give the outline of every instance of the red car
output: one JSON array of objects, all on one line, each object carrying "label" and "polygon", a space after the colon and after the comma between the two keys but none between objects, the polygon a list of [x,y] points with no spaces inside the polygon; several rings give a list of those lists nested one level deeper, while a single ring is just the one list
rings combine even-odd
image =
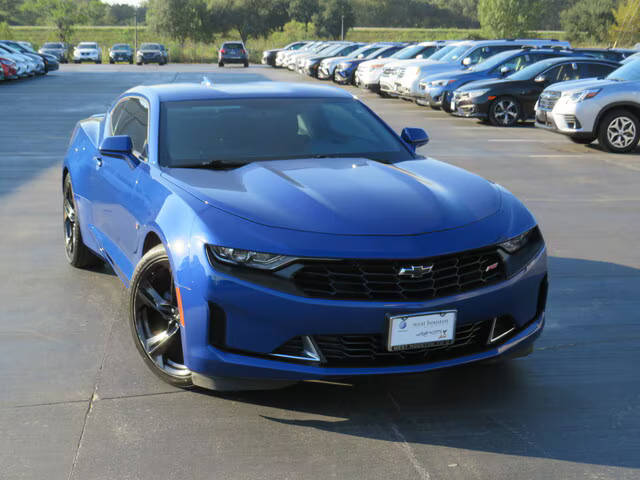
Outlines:
[{"label": "red car", "polygon": [[2,71],[5,80],[14,79],[18,78],[16,65],[13,61],[2,57],[0,57],[0,64]]}]

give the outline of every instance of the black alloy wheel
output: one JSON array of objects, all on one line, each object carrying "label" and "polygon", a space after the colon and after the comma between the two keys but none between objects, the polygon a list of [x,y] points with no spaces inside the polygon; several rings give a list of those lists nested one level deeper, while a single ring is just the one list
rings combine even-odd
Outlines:
[{"label": "black alloy wheel", "polygon": [[83,242],[71,180],[70,176],[68,173],[64,179],[63,190],[63,230],[66,258],[71,265],[78,268],[82,268],[94,265],[101,261]]},{"label": "black alloy wheel", "polygon": [[134,272],[129,294],[130,324],[135,344],[148,367],[163,380],[177,387],[188,388],[193,385],[191,372],[184,364],[181,335],[180,314],[178,303],[178,297],[168,256],[163,246],[159,244],[144,255]]}]

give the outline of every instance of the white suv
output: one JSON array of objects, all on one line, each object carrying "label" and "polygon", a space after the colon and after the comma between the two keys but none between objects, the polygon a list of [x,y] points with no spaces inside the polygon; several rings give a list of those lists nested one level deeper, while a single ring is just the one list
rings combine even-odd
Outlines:
[{"label": "white suv", "polygon": [[536,105],[536,126],[567,135],[576,143],[587,144],[597,139],[602,147],[611,152],[624,153],[634,150],[640,137],[640,59],[627,62],[603,79],[593,78],[554,84],[543,91]]},{"label": "white suv", "polygon": [[73,63],[80,63],[84,61],[89,61],[97,63],[97,64],[102,63],[102,51],[97,42],[81,42],[74,48],[73,55]]}]

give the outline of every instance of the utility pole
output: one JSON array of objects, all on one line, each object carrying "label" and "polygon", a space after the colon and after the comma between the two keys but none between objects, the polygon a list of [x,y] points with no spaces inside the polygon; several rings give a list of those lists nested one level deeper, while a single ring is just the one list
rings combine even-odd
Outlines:
[{"label": "utility pole", "polygon": [[341,15],[341,40],[344,41],[344,15]]}]

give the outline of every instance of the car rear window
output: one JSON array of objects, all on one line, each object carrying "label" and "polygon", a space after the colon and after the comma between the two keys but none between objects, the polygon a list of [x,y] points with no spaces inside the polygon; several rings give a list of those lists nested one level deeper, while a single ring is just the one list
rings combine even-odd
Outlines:
[{"label": "car rear window", "polygon": [[243,45],[239,43],[227,43],[223,45],[224,48],[235,49],[243,49]]},{"label": "car rear window", "polygon": [[390,162],[413,158],[409,151],[397,137],[359,101],[353,99],[309,98],[245,99],[165,102],[161,105],[159,161],[161,165],[173,167],[192,167],[216,161],[232,163],[298,158],[347,156],[352,157],[361,157]]},{"label": "car rear window", "polygon": [[55,48],[53,49],[63,48],[62,44],[58,43],[45,43],[43,46],[43,48]]}]

